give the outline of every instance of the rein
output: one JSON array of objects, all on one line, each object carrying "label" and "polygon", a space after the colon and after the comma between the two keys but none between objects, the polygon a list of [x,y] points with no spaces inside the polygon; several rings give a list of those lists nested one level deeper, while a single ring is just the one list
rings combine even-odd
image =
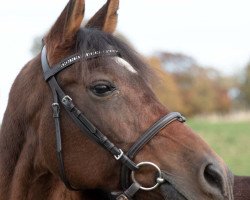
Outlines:
[{"label": "rein", "polygon": [[[44,46],[41,53],[41,58],[45,81],[49,84],[53,95],[53,101],[52,105],[54,121],[55,121],[56,143],[56,150],[59,167],[60,176],[66,187],[71,190],[79,190],[71,185],[66,176],[65,172],[62,149],[62,145],[60,119],[60,110],[62,105],[72,119],[78,126],[82,132],[106,150],[111,153],[116,160],[122,163],[121,178],[121,185],[123,189],[123,192],[111,192],[111,199],[124,200],[132,199],[135,194],[140,190],[144,190],[148,191],[156,189],[161,184],[164,182],[160,168],[155,164],[151,162],[142,162],[138,164],[133,163],[133,159],[140,150],[161,130],[174,121],[185,122],[185,118],[178,112],[173,112],[164,116],[152,125],[133,145],[126,154],[125,152],[110,141],[101,131],[97,129],[75,105],[71,97],[65,94],[59,85],[56,79],[56,75],[68,67],[69,67],[83,59],[86,60],[93,59],[98,57],[115,56],[121,57],[120,53],[116,50],[96,51],[83,54],[85,55],[75,54],[64,59],[59,63],[51,67],[48,63],[47,56],[46,47]],[[154,186],[147,188],[140,185],[135,178],[135,172],[145,166],[151,166],[157,171],[158,177]]]}]

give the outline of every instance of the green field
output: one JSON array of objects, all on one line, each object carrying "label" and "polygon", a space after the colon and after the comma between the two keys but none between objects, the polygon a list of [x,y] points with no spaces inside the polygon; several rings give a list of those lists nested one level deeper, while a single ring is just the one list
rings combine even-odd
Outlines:
[{"label": "green field", "polygon": [[218,154],[222,157],[234,174],[241,175],[250,175],[250,122],[209,122],[209,121],[193,119],[188,121],[188,124],[208,142]]}]

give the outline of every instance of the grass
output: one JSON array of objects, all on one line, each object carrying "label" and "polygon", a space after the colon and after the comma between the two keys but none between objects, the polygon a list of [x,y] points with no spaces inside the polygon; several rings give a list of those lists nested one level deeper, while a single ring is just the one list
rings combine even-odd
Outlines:
[{"label": "grass", "polygon": [[240,122],[226,121],[220,121],[216,122],[201,120],[193,119],[188,122],[188,124],[208,142],[212,147],[223,159],[227,164],[234,174],[241,175],[250,175],[250,122],[244,121]]}]

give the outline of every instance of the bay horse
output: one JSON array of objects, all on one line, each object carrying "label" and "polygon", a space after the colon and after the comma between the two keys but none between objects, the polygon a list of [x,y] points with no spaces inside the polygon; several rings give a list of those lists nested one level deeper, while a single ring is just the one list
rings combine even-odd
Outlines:
[{"label": "bay horse", "polygon": [[78,200],[99,199],[102,192],[108,192],[108,196],[104,198],[122,200],[131,199],[146,200],[150,199],[181,200],[233,200],[233,176],[221,158],[196,134],[189,127],[184,124],[185,118],[177,112],[171,112],[159,102],[152,90],[152,82],[154,78],[152,71],[137,53],[113,35],[116,28],[119,0],[109,0],[89,21],[84,28],[80,28],[84,16],[85,4],[84,0],[70,0],[55,23],[45,37],[42,52],[28,63],[21,71],[14,82],[10,92],[8,105],[3,120],[0,137],[0,196],[2,200],[25,200],[29,199],[44,200]]}]

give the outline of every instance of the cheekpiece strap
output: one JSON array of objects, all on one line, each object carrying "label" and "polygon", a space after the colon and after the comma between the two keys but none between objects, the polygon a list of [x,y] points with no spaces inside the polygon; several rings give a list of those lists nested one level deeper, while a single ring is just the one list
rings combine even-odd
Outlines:
[{"label": "cheekpiece strap", "polygon": [[103,56],[114,56],[118,54],[117,50],[98,51],[91,53],[87,53],[83,56],[78,55],[78,54],[71,56],[60,63],[51,68],[49,65],[47,58],[46,47],[44,46],[42,50],[41,57],[42,66],[45,78],[50,86],[53,96],[54,101],[52,105],[53,111],[53,116],[55,121],[56,131],[56,142],[57,156],[59,163],[60,176],[63,181],[69,190],[78,190],[71,186],[66,176],[64,167],[62,147],[61,133],[60,124],[60,105],[61,103],[69,115],[72,119],[84,133],[97,143],[101,145],[105,149],[111,153],[117,161],[119,161],[129,169],[133,171],[138,169],[135,163],[124,154],[123,151],[113,144],[102,132],[98,130],[74,104],[70,96],[66,95],[59,85],[55,77],[57,73],[77,62],[81,59],[88,59]]}]

